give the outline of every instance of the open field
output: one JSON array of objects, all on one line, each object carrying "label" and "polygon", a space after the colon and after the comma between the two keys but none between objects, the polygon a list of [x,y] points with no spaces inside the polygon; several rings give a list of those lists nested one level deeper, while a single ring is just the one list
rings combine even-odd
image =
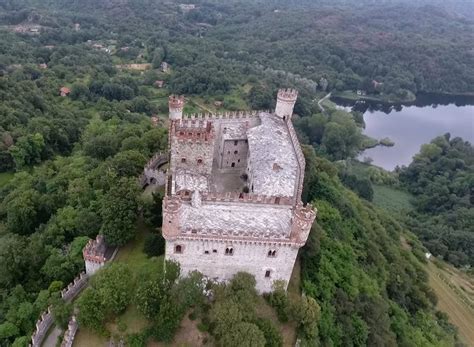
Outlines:
[{"label": "open field", "polygon": [[429,262],[426,268],[429,275],[429,283],[435,292],[438,298],[438,309],[448,314],[450,322],[458,328],[459,335],[463,342],[468,346],[474,346],[474,279],[445,263],[440,261],[440,266],[436,266],[435,262]]}]

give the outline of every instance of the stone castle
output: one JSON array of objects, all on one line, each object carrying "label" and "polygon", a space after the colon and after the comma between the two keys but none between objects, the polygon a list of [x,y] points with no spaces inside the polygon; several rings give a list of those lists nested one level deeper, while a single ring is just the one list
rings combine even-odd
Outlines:
[{"label": "stone castle", "polygon": [[241,270],[255,275],[258,292],[270,292],[275,280],[289,281],[298,252],[305,243],[316,215],[315,210],[309,205],[304,206],[301,200],[305,162],[291,119],[298,92],[289,88],[278,92],[275,112],[259,111],[183,116],[184,96],[169,96],[169,167],[165,179],[165,196],[163,202],[163,235],[166,241],[165,258],[179,263],[183,274],[196,270],[217,281],[225,281]]}]

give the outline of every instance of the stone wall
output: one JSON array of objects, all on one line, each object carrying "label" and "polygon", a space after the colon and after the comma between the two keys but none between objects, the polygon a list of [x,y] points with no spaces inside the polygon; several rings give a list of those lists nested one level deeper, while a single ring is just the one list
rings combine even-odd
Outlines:
[{"label": "stone wall", "polygon": [[72,282],[65,288],[61,291],[61,296],[65,301],[69,301],[76,297],[88,283],[88,276],[85,272],[81,272],[79,276],[75,278],[73,282]]},{"label": "stone wall", "polygon": [[[280,197],[249,193],[228,192],[224,193],[210,192],[201,192],[201,199],[203,203],[239,203],[258,204],[275,205],[276,208],[279,205],[291,205],[294,203],[294,199],[290,197]],[[186,202],[191,201],[191,196],[185,192],[181,192],[176,195],[181,201]]]},{"label": "stone wall", "polygon": [[286,123],[288,127],[288,131],[294,147],[299,167],[298,182],[296,186],[297,188],[297,195],[298,199],[302,199],[301,198],[303,187],[304,176],[305,170],[305,160],[303,152],[302,153],[301,147],[291,120]]},{"label": "stone wall", "polygon": [[[36,323],[36,327],[35,331],[32,336],[30,347],[40,347],[47,334],[54,322],[53,317],[51,311],[51,307],[48,307],[48,310],[43,313]],[[86,286],[88,282],[88,275],[83,272],[73,280],[68,286],[61,291],[61,296],[64,301],[69,302],[73,300],[82,290]]]},{"label": "stone wall", "polygon": [[248,142],[245,138],[245,140],[224,140],[223,142],[220,163],[219,167],[224,169],[239,168],[246,168],[247,164],[248,146]]},{"label": "stone wall", "polygon": [[144,170],[142,174],[139,178],[139,182],[142,187],[151,184],[161,186],[165,185],[166,181],[166,174],[165,170],[159,168],[168,162],[168,152],[158,152],[152,157],[144,167]]},{"label": "stone wall", "polygon": [[185,141],[177,141],[173,139],[171,158],[171,171],[175,173],[175,170],[181,169],[205,175],[210,175],[212,171],[212,167],[214,147],[214,141],[210,142],[194,142],[191,144]]},{"label": "stone wall", "polygon": [[61,342],[61,347],[72,347],[74,340],[78,327],[78,323],[77,323],[75,315],[73,315],[70,320],[68,325],[68,329],[65,331],[62,343]]},{"label": "stone wall", "polygon": [[[238,242],[229,240],[225,241],[209,240],[185,240],[179,239],[166,242],[166,259],[176,261],[180,263],[182,274],[184,275],[191,271],[198,270],[211,279],[219,281],[226,281],[231,279],[237,272],[244,271],[254,275],[257,283],[256,288],[261,293],[272,291],[272,285],[275,280],[283,280],[289,282],[298,251],[298,247],[294,247],[288,244],[284,244],[261,241],[257,242]],[[181,245],[182,254],[175,253],[175,245]],[[232,248],[232,255],[226,253],[226,249]],[[268,251],[275,251],[274,257],[268,255]],[[266,271],[270,271],[270,276],[266,277]]]},{"label": "stone wall", "polygon": [[269,110],[261,111],[233,111],[222,113],[204,113],[190,114],[184,115],[184,119],[208,120],[227,119],[233,119],[252,118],[257,117],[260,112],[265,112],[269,113]]},{"label": "stone wall", "polygon": [[48,307],[47,311],[44,312],[41,316],[36,323],[36,328],[32,336],[30,346],[33,347],[40,347],[49,330],[53,323],[53,319],[51,311],[51,307]]}]

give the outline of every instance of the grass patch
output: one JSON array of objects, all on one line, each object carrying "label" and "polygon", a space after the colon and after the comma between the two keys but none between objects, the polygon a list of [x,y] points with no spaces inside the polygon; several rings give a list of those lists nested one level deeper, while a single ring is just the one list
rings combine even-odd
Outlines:
[{"label": "grass patch", "polygon": [[413,205],[411,203],[412,195],[406,192],[392,187],[380,185],[374,185],[373,188],[374,192],[373,203],[377,206],[385,209],[392,212],[402,212],[409,211],[413,209]]},{"label": "grass patch", "polygon": [[86,328],[80,328],[77,333],[74,340],[73,347],[82,347],[103,346],[107,346],[109,340],[107,337],[99,335],[92,331]]},{"label": "grass patch", "polygon": [[[140,333],[151,324],[138,310],[136,306],[132,304],[126,310],[123,314],[118,317],[114,323],[107,324],[107,329],[113,334],[121,335],[126,334]],[[126,328],[125,331],[120,331],[118,327],[122,325]]]},{"label": "grass patch", "polygon": [[0,187],[4,186],[5,185],[13,178],[14,174],[13,172],[4,172],[0,173]]},{"label": "grass patch", "polygon": [[144,244],[146,235],[152,232],[140,219],[137,225],[137,234],[136,238],[132,241],[128,243],[118,251],[117,255],[114,261],[117,262],[122,262],[127,263],[131,268],[133,272],[134,269],[138,269],[150,261],[147,256],[143,251]]}]

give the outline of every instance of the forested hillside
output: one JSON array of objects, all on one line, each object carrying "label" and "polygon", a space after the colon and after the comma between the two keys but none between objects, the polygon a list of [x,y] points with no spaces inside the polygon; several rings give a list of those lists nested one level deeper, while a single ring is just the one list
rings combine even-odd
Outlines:
[{"label": "forested hillside", "polygon": [[431,252],[456,266],[474,266],[474,197],[473,193],[474,181],[474,147],[468,142],[464,141],[460,138],[451,138],[449,133],[434,139],[428,144],[423,145],[411,164],[400,172],[400,180],[416,197],[415,205],[417,209],[407,217],[407,224],[413,232],[417,234]]},{"label": "forested hillside", "polygon": [[[321,309],[318,327],[300,325],[300,336],[329,345],[381,345],[385,344],[454,345],[456,334],[443,315],[433,310],[434,298],[421,268],[422,248],[415,238],[410,241],[413,252],[400,248],[400,235],[406,231],[393,219],[341,186],[336,168],[331,162],[355,157],[371,140],[361,135],[361,114],[332,110],[322,113],[313,99],[330,91],[369,89],[373,78],[384,85],[368,92],[403,97],[421,91],[473,93],[472,23],[458,3],[412,4],[408,1],[378,5],[344,1],[315,4],[311,1],[196,1],[196,9],[187,11],[172,2],[145,0],[8,0],[0,2],[0,174],[0,254],[0,346],[27,346],[37,317],[50,304],[57,305],[58,293],[83,267],[81,250],[87,240],[102,232],[111,244],[123,245],[135,238],[140,211],[147,217],[153,216],[160,201],[142,202],[136,179],[150,155],[167,147],[166,116],[168,95],[173,92],[188,94],[186,113],[272,107],[277,87],[295,87],[300,91],[295,120],[307,156],[305,200],[314,202],[319,210],[318,220],[302,258],[303,288],[308,297],[314,298]],[[401,176],[404,183],[420,198],[420,210],[412,218],[432,226],[438,213],[440,235],[426,235],[424,231],[417,232],[425,241],[440,243],[438,252],[449,260],[451,250],[459,249],[444,242],[451,233],[453,206],[464,218],[456,222],[462,232],[454,233],[457,241],[470,240],[466,230],[472,226],[465,187],[473,178],[460,172],[472,165],[472,147],[453,139],[437,140]],[[350,185],[348,175],[342,181],[370,201],[365,182]],[[472,250],[466,249],[450,261],[472,262]],[[245,314],[238,321],[242,329],[257,323]],[[210,317],[212,334],[222,339],[218,324]],[[431,177],[432,167],[444,169],[442,177]],[[159,68],[163,60],[171,65],[171,71],[164,72]],[[438,189],[445,191],[444,201],[435,201]],[[221,298],[227,300],[235,293],[223,290]],[[70,90],[66,97],[59,96],[62,86]],[[134,70],[124,65],[131,64],[145,64]],[[156,88],[157,81],[164,81],[164,88]],[[252,329],[261,343],[262,333]],[[158,117],[155,126],[150,120],[150,116]],[[444,188],[445,174],[451,180]],[[425,225],[411,224],[415,230]],[[278,309],[278,296],[272,303]]]},{"label": "forested hillside", "polygon": [[448,322],[446,316],[432,309],[437,299],[427,282],[427,275],[422,266],[424,255],[420,242],[413,238],[410,249],[401,247],[400,239],[407,231],[392,217],[357,197],[348,190],[343,188],[337,177],[337,169],[328,161],[316,157],[313,150],[307,146],[305,153],[307,161],[304,198],[315,203],[318,208],[318,219],[302,255],[303,289],[307,294],[315,298],[321,307],[321,319],[319,325],[319,337],[323,345],[353,345],[357,346],[408,345],[418,346],[429,345],[454,345],[453,335],[454,329]]}]

